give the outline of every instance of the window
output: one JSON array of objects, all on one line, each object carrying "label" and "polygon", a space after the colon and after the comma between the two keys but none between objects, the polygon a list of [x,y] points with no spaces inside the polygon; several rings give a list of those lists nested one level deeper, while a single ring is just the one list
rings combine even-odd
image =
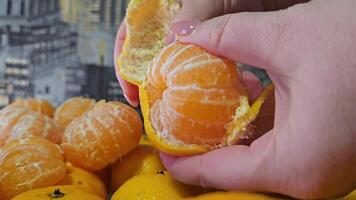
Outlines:
[{"label": "window", "polygon": [[104,55],[101,55],[100,58],[100,65],[103,66],[104,66],[104,63],[105,59]]},{"label": "window", "polygon": [[23,1],[21,2],[20,15],[23,16],[25,15],[25,2]]},{"label": "window", "polygon": [[31,18],[33,15],[34,17],[34,4],[35,6],[34,1],[30,1],[30,12],[29,10]]},{"label": "window", "polygon": [[45,93],[48,94],[50,93],[50,87],[49,86],[45,86]]},{"label": "window", "polygon": [[7,7],[7,15],[11,15],[12,13],[12,0],[8,0]]}]

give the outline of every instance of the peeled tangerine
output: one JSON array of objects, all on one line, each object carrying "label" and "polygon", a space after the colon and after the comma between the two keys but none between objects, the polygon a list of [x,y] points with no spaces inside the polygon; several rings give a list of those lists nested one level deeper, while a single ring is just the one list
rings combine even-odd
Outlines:
[{"label": "peeled tangerine", "polygon": [[73,120],[67,127],[62,140],[61,146],[64,152],[65,158],[74,165],[88,170],[95,171],[101,170],[135,148],[139,143],[142,133],[142,124],[138,114],[134,109],[129,106],[119,102],[111,102],[99,101],[94,107],[94,108],[87,112],[81,117]]},{"label": "peeled tangerine", "polygon": [[96,102],[92,99],[79,97],[69,99],[62,104],[55,110],[54,119],[59,128],[63,131],[64,131],[67,126],[70,122],[76,118],[80,117],[86,112],[93,108]]},{"label": "peeled tangerine", "polygon": [[32,189],[51,186],[56,184],[65,176],[66,168],[62,154],[62,153],[58,145],[52,143],[42,138],[35,136],[30,136],[24,139],[17,139],[10,142],[0,148],[0,200],[8,200],[21,193]]},{"label": "peeled tangerine", "polygon": [[106,199],[107,195],[106,187],[102,180],[95,174],[91,172],[89,172],[83,169],[76,167],[69,163],[66,163],[67,167],[66,175],[65,176],[57,185],[72,185],[77,187],[89,193],[94,194],[103,198],[104,199]]},{"label": "peeled tangerine", "polygon": [[53,118],[54,110],[55,110],[52,104],[45,100],[42,100],[30,98],[28,99],[18,99],[13,102],[10,106],[17,106],[27,108],[31,110],[32,111],[41,113],[51,118]]},{"label": "peeled tangerine", "polygon": [[34,135],[42,137],[59,144],[61,139],[61,135],[52,119],[43,114],[38,112],[34,112],[28,109],[23,107],[12,106],[8,106],[0,111],[0,147],[4,145],[8,141],[17,138],[22,138]]},{"label": "peeled tangerine", "polygon": [[215,148],[235,144],[241,140],[250,137],[249,124],[254,121],[265,98],[272,91],[272,87],[268,87],[251,107],[249,104],[249,98],[246,90],[239,80],[238,70],[233,62],[224,59],[211,54],[199,47],[192,45],[175,42],[162,50],[154,59],[149,67],[145,83],[140,88],[140,97],[141,99],[146,131],[153,144],[161,150],[171,154],[180,155],[186,155],[202,153]]},{"label": "peeled tangerine", "polygon": [[176,9],[174,1],[160,0],[131,0],[126,15],[126,37],[121,54],[117,60],[118,70],[122,78],[140,87],[140,99],[146,132],[153,145],[162,151],[175,155],[188,155],[202,153],[220,147],[234,144],[244,139],[251,137],[250,124],[255,120],[262,104],[268,95],[274,91],[272,86],[267,87],[260,97],[250,106],[248,93],[240,82],[238,72],[234,63],[211,54],[196,46],[175,42],[164,48],[164,42],[169,30],[169,25]]}]

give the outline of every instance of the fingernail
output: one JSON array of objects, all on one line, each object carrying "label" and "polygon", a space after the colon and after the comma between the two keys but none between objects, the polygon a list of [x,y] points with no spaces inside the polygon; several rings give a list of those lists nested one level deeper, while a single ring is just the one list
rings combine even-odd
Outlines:
[{"label": "fingernail", "polygon": [[130,105],[134,107],[137,107],[139,103],[140,102],[132,100],[127,96],[129,95],[126,95],[125,93],[123,94],[125,98]]},{"label": "fingernail", "polygon": [[170,44],[176,40],[176,34],[171,31],[170,32],[166,38],[166,45]]},{"label": "fingernail", "polygon": [[194,32],[195,28],[200,22],[201,21],[196,20],[194,21],[187,21],[175,23],[171,25],[171,32],[172,32],[179,35],[189,35]]}]

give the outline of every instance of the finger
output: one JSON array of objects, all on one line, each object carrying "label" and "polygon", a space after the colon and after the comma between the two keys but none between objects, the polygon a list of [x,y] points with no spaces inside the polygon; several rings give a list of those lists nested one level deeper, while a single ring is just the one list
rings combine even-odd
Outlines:
[{"label": "finger", "polygon": [[244,71],[242,72],[241,81],[242,83],[246,88],[249,93],[250,101],[253,102],[261,93],[263,89],[262,83],[261,82],[259,78],[253,73],[249,71]]},{"label": "finger", "polygon": [[137,86],[134,85],[122,79],[119,74],[119,69],[116,63],[116,60],[119,56],[121,52],[122,48],[126,35],[126,28],[125,19],[120,26],[116,37],[114,52],[114,59],[115,71],[117,79],[119,82],[123,92],[124,96],[130,105],[137,107],[139,103],[139,99],[138,90]]},{"label": "finger", "polygon": [[289,54],[288,43],[291,38],[290,30],[291,25],[290,14],[286,10],[262,13],[240,13],[221,16],[204,22],[196,26],[194,31],[191,35],[179,37],[179,41],[196,44],[212,52],[230,59],[236,61],[265,69],[270,72],[284,72],[281,67],[287,59],[289,63],[291,60]]},{"label": "finger", "polygon": [[124,80],[116,73],[117,81],[118,79],[121,89],[122,87],[124,97],[131,106],[136,107],[139,105],[139,97],[138,88],[137,86],[130,83]]},{"label": "finger", "polygon": [[205,154],[188,157],[175,157],[162,153],[161,154],[161,159],[167,169],[174,177],[183,182],[196,185],[200,185],[206,187],[211,187],[228,190],[243,190],[264,191],[270,189],[266,182],[273,183],[275,174],[271,173],[270,167],[273,155],[273,135],[271,131],[254,142],[250,147],[239,145],[222,148]]}]

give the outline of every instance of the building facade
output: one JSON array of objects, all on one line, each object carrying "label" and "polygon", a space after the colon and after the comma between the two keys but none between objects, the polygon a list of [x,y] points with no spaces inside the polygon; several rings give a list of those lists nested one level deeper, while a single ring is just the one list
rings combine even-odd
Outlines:
[{"label": "building facade", "polygon": [[[70,97],[88,95],[94,98],[105,98],[114,99],[115,94],[122,97],[122,93],[116,89],[118,85],[114,76],[113,65],[113,53],[116,31],[123,18],[128,1],[124,0],[0,0],[0,91],[6,84],[7,92],[0,93],[0,104],[18,98],[25,98],[31,96],[37,98],[46,99],[57,105]],[[105,92],[91,92],[84,87],[89,84],[87,77],[93,77],[93,70],[88,70],[88,66],[100,66],[104,69],[96,69],[98,73],[110,78],[112,82],[99,89]],[[22,65],[17,60],[27,64]],[[99,75],[103,80],[105,76]]]}]

